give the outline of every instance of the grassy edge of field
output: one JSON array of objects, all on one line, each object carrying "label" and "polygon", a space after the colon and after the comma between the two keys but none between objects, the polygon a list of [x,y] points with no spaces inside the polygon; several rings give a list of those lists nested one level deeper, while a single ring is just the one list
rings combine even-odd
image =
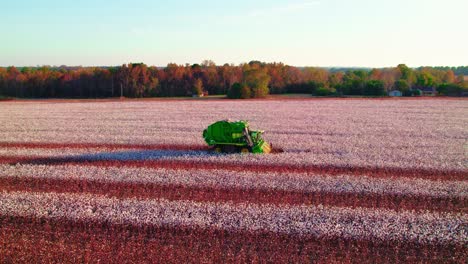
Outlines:
[{"label": "grassy edge of field", "polygon": [[293,93],[285,94],[271,94],[264,98],[236,99],[231,99],[224,95],[211,95],[200,97],[183,96],[179,97],[148,97],[142,98],[120,97],[94,98],[21,98],[7,97],[0,95],[0,102],[7,102],[11,101],[24,102],[114,102],[125,101],[129,102],[136,101],[210,101],[218,100],[241,101],[257,101],[280,100],[325,100],[329,99],[344,100],[365,100],[369,99],[374,100],[426,100],[431,99],[460,100],[464,100],[468,99],[467,97],[430,96],[406,97],[375,96],[316,96],[311,94]]},{"label": "grassy edge of field", "polygon": [[3,96],[4,95],[0,95],[0,101],[8,101],[15,100],[15,98]]}]

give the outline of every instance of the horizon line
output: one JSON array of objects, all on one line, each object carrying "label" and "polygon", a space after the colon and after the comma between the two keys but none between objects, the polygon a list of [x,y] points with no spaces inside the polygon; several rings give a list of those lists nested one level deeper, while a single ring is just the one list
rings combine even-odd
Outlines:
[{"label": "horizon line", "polygon": [[[57,68],[65,67],[74,68],[92,68],[115,67],[121,67],[122,65],[133,64],[138,64],[142,63],[150,67],[164,68],[168,66],[168,64],[175,64],[179,66],[185,66],[186,64],[193,65],[197,64],[200,65],[203,63],[185,63],[181,64],[173,62],[170,62],[163,66],[157,65],[152,65],[142,62],[130,62],[117,65],[68,65],[64,64],[60,65],[40,64],[34,66],[30,65],[0,65],[0,68],[6,68],[10,67],[21,68],[27,68],[25,67],[36,68],[44,67]],[[281,63],[288,66],[299,68],[326,68],[330,69],[335,68],[350,68],[373,69],[379,69],[392,68],[396,67],[401,64],[403,64],[411,68],[436,67],[468,67],[468,63],[467,65],[427,65],[411,66],[404,63],[400,63],[396,65],[392,66],[381,66],[377,67],[373,66],[356,66],[358,65],[350,66],[329,66],[307,65],[298,66],[296,65],[292,65],[281,62],[273,61],[275,62],[269,62],[259,61],[260,62],[266,64]],[[237,66],[244,64],[248,64],[253,61],[257,61],[259,60],[252,60],[249,62],[244,62],[236,64],[232,63],[215,64],[216,67],[223,66],[226,64]]]}]

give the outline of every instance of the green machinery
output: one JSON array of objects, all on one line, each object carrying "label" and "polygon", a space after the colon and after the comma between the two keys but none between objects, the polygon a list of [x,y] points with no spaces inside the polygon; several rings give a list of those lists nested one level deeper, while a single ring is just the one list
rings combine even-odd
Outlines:
[{"label": "green machinery", "polygon": [[212,123],[208,128],[203,131],[203,136],[208,145],[213,147],[216,152],[234,153],[237,152],[246,153],[250,152],[255,153],[270,153],[272,149],[271,145],[262,139],[261,135],[265,131],[254,131],[249,129],[249,125],[247,121],[239,121],[231,122],[227,120]]}]

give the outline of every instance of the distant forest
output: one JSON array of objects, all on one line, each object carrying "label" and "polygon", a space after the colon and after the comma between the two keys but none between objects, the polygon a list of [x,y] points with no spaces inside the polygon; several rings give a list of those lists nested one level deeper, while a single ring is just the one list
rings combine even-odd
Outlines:
[{"label": "distant forest", "polygon": [[231,98],[260,98],[270,94],[293,93],[304,93],[322,96],[344,96],[349,95],[382,96],[391,90],[399,90],[405,95],[414,95],[413,91],[432,88],[442,95],[460,96],[468,91],[468,83],[464,76],[468,76],[468,66],[460,67],[432,67],[410,68],[403,64],[393,68],[372,69],[368,68],[338,68],[294,67],[279,63],[266,63],[255,61],[238,65],[226,64],[220,66],[208,60],[200,64],[186,65],[169,64],[164,68],[137,63],[128,64],[117,67],[47,67],[14,67],[0,68],[0,97],[33,98],[75,98],[138,97],[170,97],[208,94],[213,95],[227,95]]}]

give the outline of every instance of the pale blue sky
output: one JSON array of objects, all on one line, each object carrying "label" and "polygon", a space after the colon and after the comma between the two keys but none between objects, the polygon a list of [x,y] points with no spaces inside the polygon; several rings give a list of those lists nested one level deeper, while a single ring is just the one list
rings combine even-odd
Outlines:
[{"label": "pale blue sky", "polygon": [[394,66],[403,62],[410,66],[433,65],[468,66],[468,0],[462,0],[373,0],[250,0],[225,1],[207,0],[190,1],[186,0],[162,1],[146,0],[0,0],[0,66],[73,65],[119,65],[130,62],[143,62],[150,65],[163,66],[170,62],[181,63],[198,63],[205,59],[211,59],[218,64],[247,62],[253,60],[284,63],[297,66],[364,66],[371,67]]}]

